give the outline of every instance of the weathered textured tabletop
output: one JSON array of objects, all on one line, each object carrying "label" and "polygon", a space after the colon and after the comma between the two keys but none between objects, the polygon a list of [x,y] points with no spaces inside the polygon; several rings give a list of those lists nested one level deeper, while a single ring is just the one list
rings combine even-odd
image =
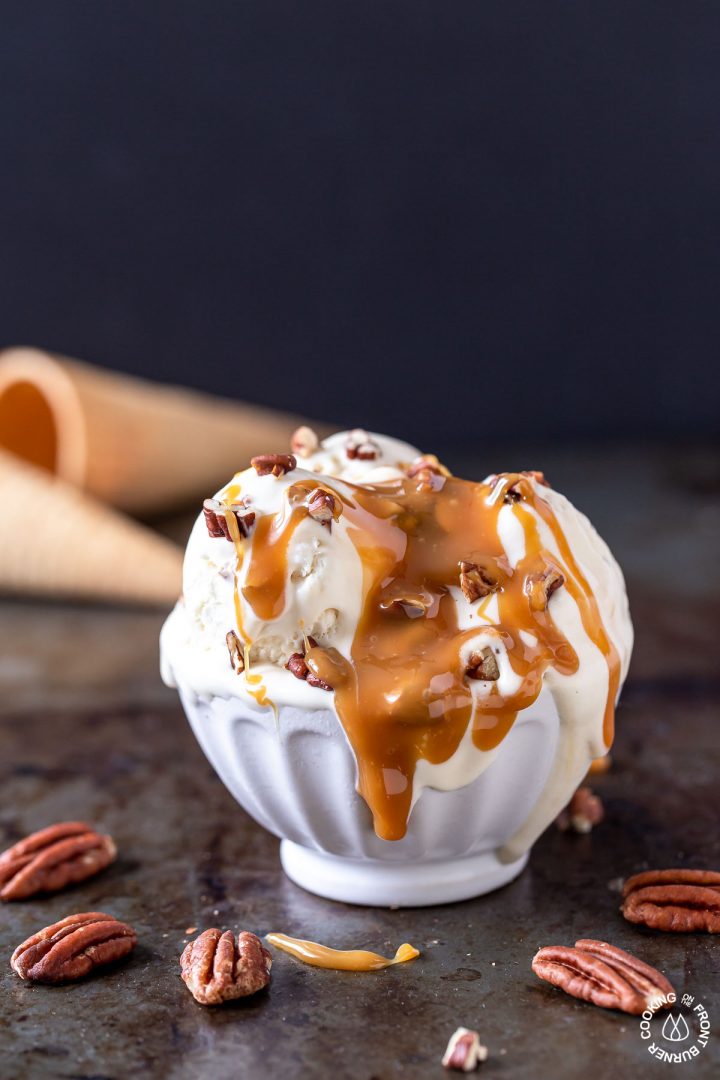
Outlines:
[{"label": "weathered textured tabletop", "polygon": [[[720,1070],[720,964],[717,939],[704,935],[663,935],[631,927],[619,914],[615,880],[649,866],[720,866],[718,823],[720,760],[718,633],[720,625],[720,455],[707,449],[666,452],[627,448],[561,455],[547,452],[508,462],[540,467],[590,515],[625,565],[637,635],[636,653],[619,715],[613,770],[593,784],[606,801],[607,820],[589,836],[570,836],[550,829],[535,847],[528,869],[511,885],[490,896],[453,906],[407,911],[372,910],[325,902],[293,886],[279,871],[277,841],[253,823],[227,793],[198,749],[173,695],[161,686],[155,671],[160,614],[7,602],[1,606],[0,840],[4,845],[52,821],[83,818],[111,831],[121,851],[117,863],[96,879],[52,898],[3,906],[0,916],[0,958],[32,932],[74,910],[107,910],[136,926],[140,943],[128,963],[82,983],[55,988],[25,985],[1,961],[0,1074],[3,1078],[246,1077],[441,1078],[440,1056],[455,1026],[477,1027],[491,1052],[482,1075],[515,1078],[709,1076]],[[539,944],[572,943],[582,935],[610,940],[663,969],[677,988],[706,1003],[714,1029],[707,1048],[690,1064],[668,1065],[650,1058],[636,1018],[582,1004],[537,981],[529,967]],[[177,975],[187,928],[213,926],[285,932],[340,946],[392,950],[406,939],[422,949],[420,960],[384,972],[360,975],[319,971],[276,953],[270,992],[225,1008],[205,1009],[194,1002]],[[485,472],[497,465],[495,458],[467,474]]]}]

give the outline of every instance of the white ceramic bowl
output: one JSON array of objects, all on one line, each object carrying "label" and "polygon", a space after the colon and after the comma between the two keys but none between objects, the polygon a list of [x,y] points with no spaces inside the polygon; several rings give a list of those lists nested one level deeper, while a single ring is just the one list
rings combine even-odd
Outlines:
[{"label": "white ceramic bowl", "polygon": [[488,767],[476,780],[454,791],[424,789],[413,808],[405,838],[388,842],[376,837],[368,808],[355,789],[357,764],[342,729],[332,711],[281,707],[276,724],[270,710],[254,711],[238,698],[201,698],[181,692],[183,705],[202,748],[231,793],[254,819],[282,840],[281,857],[286,874],[303,888],[331,899],[380,906],[418,906],[462,900],[488,892],[512,880],[525,866],[528,855],[510,841],[532,816],[531,839],[543,831],[572,794],[587,769],[591,755],[587,747],[571,755],[559,740],[559,719],[550,693],[544,690],[534,705],[522,712]]}]

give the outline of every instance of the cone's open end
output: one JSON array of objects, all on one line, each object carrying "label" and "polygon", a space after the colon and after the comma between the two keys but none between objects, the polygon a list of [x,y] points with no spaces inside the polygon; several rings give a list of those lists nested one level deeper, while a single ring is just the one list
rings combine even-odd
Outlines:
[{"label": "cone's open end", "polygon": [[79,404],[71,382],[63,369],[62,363],[47,353],[29,348],[11,348],[0,354],[0,447],[36,466],[56,474],[81,487],[85,470],[85,429]]}]

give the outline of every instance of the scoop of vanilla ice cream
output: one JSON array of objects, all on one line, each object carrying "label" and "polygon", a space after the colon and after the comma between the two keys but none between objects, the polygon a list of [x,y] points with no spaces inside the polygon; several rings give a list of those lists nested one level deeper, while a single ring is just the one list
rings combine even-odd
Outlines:
[{"label": "scoop of vanilla ice cream", "polygon": [[[270,702],[317,708],[330,708],[327,692],[294,677],[284,666],[291,654],[302,649],[305,634],[349,657],[362,603],[362,564],[342,515],[329,531],[307,517],[296,527],[287,549],[287,581],[282,612],[270,621],[259,619],[241,593],[249,559],[238,570],[235,546],[226,540],[210,537],[201,513],[192,531],[185,556],[182,599],[163,630],[161,651],[164,680],[201,696],[243,696],[251,707],[259,707],[256,686],[250,686],[231,669],[225,635],[238,626],[238,606],[243,634],[248,642],[249,669],[261,680]],[[289,474],[260,476],[252,467],[238,474],[216,494],[221,500],[231,488],[233,499],[244,499],[257,516],[276,515],[280,529],[290,510],[287,489],[299,482],[328,480],[340,494],[352,495],[348,484],[377,484],[406,475],[402,468],[419,456],[419,451],[405,442],[358,430],[338,433],[323,441],[317,450],[298,459],[298,467]],[[593,591],[605,627],[620,656],[622,683],[629,663],[633,637],[623,576],[608,548],[588,520],[563,495],[544,486],[540,494],[552,508],[577,563]],[[548,687],[574,714],[584,709],[595,716],[602,686],[607,686],[607,663],[585,633],[574,600],[563,590],[553,598],[553,619],[579,654],[580,666],[576,676],[561,676],[549,668],[543,677]],[[489,645],[496,654],[501,675],[495,688],[503,695],[512,693],[518,680],[493,625],[494,597],[486,605],[481,626],[459,588],[453,588],[460,630],[477,626],[477,635],[463,645],[463,658]],[[501,509],[497,525],[511,567],[524,555],[524,532],[510,505]],[[548,551],[558,556],[555,540],[544,521],[536,519]],[[478,680],[471,687],[476,699],[490,691],[488,684]],[[603,752],[598,736],[593,741],[597,753]],[[252,550],[254,530],[246,542]]]},{"label": "scoop of vanilla ice cream", "polygon": [[[183,596],[163,629],[161,640],[162,675],[168,685],[179,685],[199,696],[243,696],[251,707],[258,707],[256,688],[237,676],[229,664],[226,634],[237,627],[236,594],[240,605],[242,630],[251,643],[248,658],[251,671],[261,679],[269,700],[277,705],[290,704],[327,709],[328,693],[294,677],[284,666],[291,654],[302,648],[304,634],[349,656],[362,601],[362,565],[342,516],[329,531],[308,517],[296,527],[287,550],[288,580],[283,611],[274,621],[259,620],[241,592],[250,559],[245,559],[237,575],[237,595],[234,582],[237,560],[234,544],[209,536],[202,512],[196,521],[188,542],[183,569]],[[244,499],[257,516],[279,515],[279,526],[290,511],[286,490],[304,480],[330,479],[337,492],[351,494],[346,482],[374,484],[404,476],[401,466],[419,457],[419,451],[405,442],[360,430],[335,434],[324,441],[316,451],[298,459],[298,467],[288,474],[259,476],[253,467],[237,474],[215,497],[222,499],[231,488],[235,499]],[[348,457],[356,445],[364,456]],[[254,534],[246,541],[252,549]]]}]

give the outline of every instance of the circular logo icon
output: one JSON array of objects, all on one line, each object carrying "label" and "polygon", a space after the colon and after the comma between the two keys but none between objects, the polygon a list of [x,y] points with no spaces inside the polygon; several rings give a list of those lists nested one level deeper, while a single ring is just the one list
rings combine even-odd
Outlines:
[{"label": "circular logo icon", "polygon": [[649,1054],[658,1060],[670,1063],[688,1062],[698,1057],[707,1044],[711,1033],[711,1025],[708,1012],[704,1004],[689,993],[684,993],[679,1003],[674,993],[653,1000],[642,1015],[640,1022],[640,1033]]}]

